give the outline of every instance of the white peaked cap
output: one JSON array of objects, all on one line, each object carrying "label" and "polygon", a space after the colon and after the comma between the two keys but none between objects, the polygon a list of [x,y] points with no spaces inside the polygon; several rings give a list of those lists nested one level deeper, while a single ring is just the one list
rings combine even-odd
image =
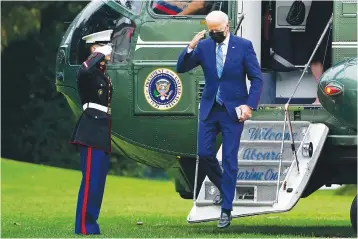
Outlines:
[{"label": "white peaked cap", "polygon": [[111,39],[110,38],[113,31],[114,30],[104,30],[106,31],[97,32],[83,37],[83,38],[81,39],[86,41],[86,43],[104,42],[110,42]]}]

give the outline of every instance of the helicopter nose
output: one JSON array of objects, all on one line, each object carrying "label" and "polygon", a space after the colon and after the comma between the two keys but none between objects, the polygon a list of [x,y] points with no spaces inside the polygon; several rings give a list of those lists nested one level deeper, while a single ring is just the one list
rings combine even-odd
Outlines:
[{"label": "helicopter nose", "polygon": [[345,82],[344,77],[345,79],[345,64],[340,64],[336,66],[329,69],[325,72],[323,74],[318,82],[318,86],[317,91],[318,97],[321,103],[324,102],[333,100],[332,96],[336,96],[342,93],[343,93],[343,87]]},{"label": "helicopter nose", "polygon": [[325,72],[320,79],[318,83],[318,88],[317,92],[321,105],[332,115],[339,120],[352,128],[356,128],[357,118],[357,73],[357,57],[340,62]]}]

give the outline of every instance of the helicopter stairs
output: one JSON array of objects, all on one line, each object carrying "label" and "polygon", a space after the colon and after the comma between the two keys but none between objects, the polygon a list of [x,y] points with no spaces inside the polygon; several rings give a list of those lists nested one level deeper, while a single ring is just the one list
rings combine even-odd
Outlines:
[{"label": "helicopter stairs", "polygon": [[[238,155],[238,170],[235,194],[233,202],[233,209],[231,214],[233,218],[271,213],[285,212],[291,210],[299,200],[301,195],[305,188],[314,169],[328,134],[328,127],[320,123],[315,124],[307,121],[292,121],[292,133],[296,150],[297,160],[293,153],[289,130],[289,126],[285,128],[284,141],[282,137],[284,121],[253,121],[247,120],[245,124],[241,137]],[[204,222],[217,220],[220,218],[221,206],[213,204],[213,199],[218,194],[218,190],[210,181],[207,176],[203,181],[202,186],[191,210],[187,218],[188,223]],[[221,166],[222,164],[222,144],[217,154],[217,158]],[[280,153],[282,142],[283,146],[282,158]]]}]

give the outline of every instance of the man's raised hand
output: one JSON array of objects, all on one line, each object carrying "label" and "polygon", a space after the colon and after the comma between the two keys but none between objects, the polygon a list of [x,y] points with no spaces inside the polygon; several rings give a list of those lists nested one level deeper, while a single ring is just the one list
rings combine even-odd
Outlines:
[{"label": "man's raised hand", "polygon": [[189,48],[194,49],[199,42],[204,36],[206,32],[206,30],[204,30],[196,34],[192,40],[189,45]]}]

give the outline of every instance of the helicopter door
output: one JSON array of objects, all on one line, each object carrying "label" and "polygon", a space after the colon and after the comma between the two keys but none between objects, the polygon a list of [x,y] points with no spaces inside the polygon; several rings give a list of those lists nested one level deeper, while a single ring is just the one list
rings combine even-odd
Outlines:
[{"label": "helicopter door", "polygon": [[198,67],[190,72],[179,75],[176,71],[176,65],[178,57],[183,50],[197,33],[206,28],[205,17],[208,13],[214,10],[221,10],[229,14],[230,24],[234,29],[235,22],[236,2],[230,1],[202,1],[206,3],[197,11],[188,15],[176,15],[189,5],[191,1],[181,1],[175,5],[170,5],[168,1],[151,0],[146,3],[147,14],[142,17],[143,22],[139,30],[133,61],[134,71],[134,85],[136,93],[134,97],[134,115],[161,115],[192,116],[196,115],[198,102],[199,102],[203,88],[203,74],[201,68]]},{"label": "helicopter door", "polygon": [[[237,13],[238,18],[237,21],[238,22],[237,27],[235,31],[236,35],[240,36],[247,39],[250,39],[253,45],[257,58],[257,59],[260,64],[261,56],[261,27],[256,27],[261,25],[261,1],[252,1],[238,0],[237,3],[238,4]],[[251,81],[246,77],[247,90],[249,91],[251,85]]]}]

